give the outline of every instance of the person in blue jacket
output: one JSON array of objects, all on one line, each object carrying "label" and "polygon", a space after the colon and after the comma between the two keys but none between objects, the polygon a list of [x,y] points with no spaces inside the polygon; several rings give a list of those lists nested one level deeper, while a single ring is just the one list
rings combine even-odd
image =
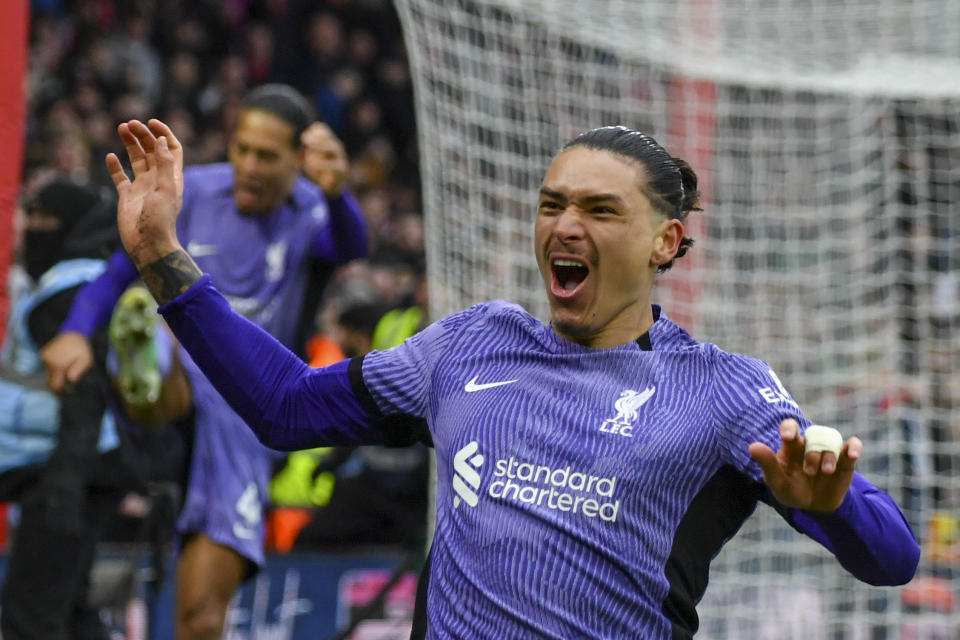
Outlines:
[{"label": "person in blue jacket", "polygon": [[91,341],[95,364],[58,397],[48,391],[38,349],[54,337],[79,289],[105,272],[107,256],[119,246],[115,220],[116,200],[110,189],[59,178],[43,187],[24,204],[25,231],[20,258],[30,284],[14,300],[0,364],[0,500],[17,502],[20,513],[0,600],[0,632],[7,640],[99,640],[108,637],[98,614],[88,603],[88,581],[96,543],[126,491],[139,488],[141,477],[130,465],[112,412],[108,410],[108,387],[104,364],[107,342],[104,330],[93,334]]}]

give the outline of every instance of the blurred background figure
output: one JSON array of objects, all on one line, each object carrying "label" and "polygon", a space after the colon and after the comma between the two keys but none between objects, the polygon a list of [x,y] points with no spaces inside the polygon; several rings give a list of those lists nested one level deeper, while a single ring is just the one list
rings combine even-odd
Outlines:
[{"label": "blurred background figure", "polygon": [[[146,491],[142,468],[135,465],[107,406],[109,393],[105,373],[106,335],[102,330],[91,336],[93,365],[58,397],[48,392],[38,350],[54,337],[79,289],[105,271],[107,258],[118,245],[115,220],[115,200],[108,189],[59,177],[43,187],[26,202],[21,261],[29,282],[16,298],[4,344],[0,385],[0,500],[14,500],[20,504],[20,519],[3,587],[0,622],[4,639],[107,639],[99,614],[88,602],[88,583],[96,545],[128,491]],[[166,455],[153,455],[154,462],[176,460],[176,447],[166,447]]]},{"label": "blurred background figure", "polygon": [[[28,83],[28,114],[23,191],[25,199],[54,179],[113,188],[102,161],[106,153],[119,151],[115,127],[122,121],[159,114],[179,132],[187,165],[224,162],[243,111],[242,101],[250,90],[265,83],[286,82],[303,94],[343,144],[350,164],[342,186],[355,195],[369,230],[370,255],[376,266],[361,260],[340,268],[322,259],[304,262],[303,309],[289,344],[307,358],[311,336],[326,336],[320,359],[335,357],[339,348],[317,320],[332,317],[358,301],[377,301],[388,311],[414,288],[409,254],[422,264],[422,235],[400,231],[421,224],[417,147],[411,87],[399,24],[391,5],[382,1],[321,5],[299,1],[223,3],[81,2],[32,2]],[[108,378],[105,360],[110,305],[98,300],[99,341],[97,364],[101,398],[115,388]],[[128,428],[122,417],[120,432],[133,434],[135,449],[153,442],[157,434]],[[136,417],[144,421],[165,422],[152,408]],[[398,260],[395,244],[413,250]],[[190,425],[179,427],[183,438],[193,438]],[[317,486],[335,473],[319,471]],[[108,297],[116,299],[126,287],[118,285]],[[366,351],[369,346],[347,346],[348,351]]]},{"label": "blurred background figure", "polygon": [[[315,121],[311,105],[290,86],[267,83],[244,95],[229,143],[228,162],[190,167],[184,177],[183,207],[177,225],[193,256],[225,291],[232,305],[289,347],[302,352],[304,319],[314,317],[307,300],[319,299],[322,280],[314,278],[318,264],[327,269],[366,255],[368,240],[363,215],[345,187],[348,164],[343,147],[326,125]],[[227,607],[238,586],[264,562],[264,509],[274,453],[262,446],[186,357],[172,358],[186,364],[192,405],[191,464],[177,527],[183,544],[178,557],[177,634],[180,639],[216,638],[222,634]],[[102,327],[120,299],[111,328],[121,393],[131,392],[126,404],[139,404],[137,418],[163,424],[170,416],[148,417],[146,413],[163,410],[158,384],[141,399],[138,394],[160,380],[157,339],[165,334],[156,328],[155,307],[134,290],[119,296],[138,276],[124,252],[116,252],[104,273],[80,292],[58,334],[42,351],[52,390],[59,391],[91,363],[88,335]],[[180,158],[185,151],[165,129]]]}]

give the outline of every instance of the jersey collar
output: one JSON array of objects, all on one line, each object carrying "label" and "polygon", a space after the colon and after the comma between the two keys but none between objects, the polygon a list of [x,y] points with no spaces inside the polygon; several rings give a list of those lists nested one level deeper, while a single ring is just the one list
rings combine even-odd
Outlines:
[{"label": "jersey collar", "polygon": [[636,341],[642,351],[652,351],[652,343],[650,338],[649,331],[647,331],[637,338]]}]

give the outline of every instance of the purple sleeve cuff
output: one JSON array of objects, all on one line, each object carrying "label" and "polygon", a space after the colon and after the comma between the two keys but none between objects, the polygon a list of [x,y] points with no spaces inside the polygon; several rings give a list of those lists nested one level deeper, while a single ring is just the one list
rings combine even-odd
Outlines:
[{"label": "purple sleeve cuff", "polygon": [[855,474],[852,484],[839,508],[832,513],[819,513],[796,510],[791,510],[791,524],[800,531],[810,536],[828,548],[848,571],[859,579],[875,586],[903,585],[913,578],[919,561],[920,549],[908,523],[891,497],[874,486],[859,474]]},{"label": "purple sleeve cuff", "polygon": [[168,313],[175,313],[182,312],[183,307],[198,295],[202,295],[211,291],[215,294],[220,294],[212,284],[210,274],[203,274],[200,279],[183,292],[170,301],[158,307],[158,313],[166,317]]},{"label": "purple sleeve cuff", "polygon": [[365,257],[369,249],[369,240],[366,222],[359,204],[350,193],[343,191],[339,196],[327,199],[330,217],[330,227],[319,229],[313,239],[311,249],[314,256],[336,264],[341,264],[351,260]]},{"label": "purple sleeve cuff", "polygon": [[265,445],[275,449],[290,450],[322,446],[380,444],[381,437],[353,389],[348,371],[348,360],[320,369],[312,369],[261,328],[234,312],[206,275],[187,290],[159,309],[176,336],[193,360],[217,390],[246,422]]}]

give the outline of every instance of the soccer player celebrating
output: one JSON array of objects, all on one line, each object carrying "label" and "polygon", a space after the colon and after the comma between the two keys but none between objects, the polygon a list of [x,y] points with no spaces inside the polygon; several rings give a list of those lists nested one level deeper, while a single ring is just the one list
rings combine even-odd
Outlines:
[{"label": "soccer player celebrating", "polygon": [[[366,255],[368,239],[364,218],[355,200],[344,189],[348,161],[342,145],[324,123],[315,122],[310,102],[288,85],[266,84],[251,90],[243,99],[228,150],[229,163],[196,166],[181,172],[184,151],[178,142],[168,148],[177,158],[178,208],[183,205],[176,232],[230,300],[234,308],[290,348],[296,348],[302,304],[308,288],[312,260],[334,266]],[[190,470],[177,528],[183,542],[178,561],[177,634],[179,639],[220,638],[228,603],[244,577],[264,561],[262,509],[275,453],[262,446],[193,364],[186,361],[194,407]],[[60,333],[42,352],[52,389],[58,391],[91,365],[87,335],[106,322],[125,288],[137,279],[138,272],[123,251],[111,257],[107,271],[78,294]],[[140,389],[148,382],[128,379],[145,373],[137,367],[120,368],[120,388]],[[166,134],[174,141],[165,124],[155,120],[149,122],[158,135]],[[126,146],[136,145],[136,139],[127,133]]]},{"label": "soccer player celebrating", "polygon": [[853,436],[834,451],[804,450],[808,421],[766,363],[695,341],[649,299],[654,277],[690,246],[682,222],[698,201],[697,175],[643,132],[606,126],[577,136],[556,157],[543,178],[535,226],[535,252],[550,303],[551,323],[546,326],[512,303],[489,302],[442,319],[397,347],[314,371],[232,310],[183,248],[176,235],[179,167],[170,151],[176,141],[135,121],[119,125],[135,175],[131,183],[114,154],[106,159],[120,196],[119,223],[122,239],[173,331],[220,391],[266,444],[279,448],[430,440],[436,449],[439,479],[435,537],[426,573],[424,626],[414,628],[431,638],[602,637],[684,638],[692,636],[698,625],[694,606],[705,592],[709,561],[762,500],[772,506],[795,527],[820,542],[856,577],[873,585],[902,584],[913,577],[920,553],[915,537],[893,501],[854,471],[864,445]]}]

